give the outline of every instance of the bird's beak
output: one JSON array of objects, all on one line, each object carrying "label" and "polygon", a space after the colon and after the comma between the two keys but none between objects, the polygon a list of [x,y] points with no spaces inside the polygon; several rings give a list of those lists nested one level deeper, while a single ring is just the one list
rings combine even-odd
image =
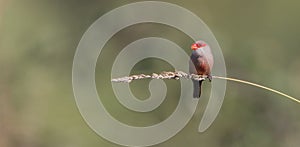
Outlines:
[{"label": "bird's beak", "polygon": [[198,48],[198,46],[195,42],[193,45],[192,43],[191,49],[193,50],[197,50]]}]

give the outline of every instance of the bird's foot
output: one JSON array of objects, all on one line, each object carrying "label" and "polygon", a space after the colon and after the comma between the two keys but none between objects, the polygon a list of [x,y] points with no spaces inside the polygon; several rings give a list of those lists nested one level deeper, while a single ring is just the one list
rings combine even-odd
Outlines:
[{"label": "bird's foot", "polygon": [[209,75],[207,77],[209,80],[210,83],[212,81],[212,77],[213,76]]}]

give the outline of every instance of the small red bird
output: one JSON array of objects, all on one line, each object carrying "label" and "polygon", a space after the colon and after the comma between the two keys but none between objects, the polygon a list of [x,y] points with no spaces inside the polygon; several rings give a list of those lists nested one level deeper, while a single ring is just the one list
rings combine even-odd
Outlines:
[{"label": "small red bird", "polygon": [[[214,62],[212,53],[210,47],[205,42],[200,40],[201,41],[196,41],[193,45],[192,43],[191,49],[193,50],[191,55],[190,58],[189,71],[191,74],[206,75],[207,75],[210,82],[212,79],[211,72]],[[193,95],[194,98],[200,98],[201,93],[201,89],[202,81],[199,81],[193,80],[193,84],[194,88]]]}]

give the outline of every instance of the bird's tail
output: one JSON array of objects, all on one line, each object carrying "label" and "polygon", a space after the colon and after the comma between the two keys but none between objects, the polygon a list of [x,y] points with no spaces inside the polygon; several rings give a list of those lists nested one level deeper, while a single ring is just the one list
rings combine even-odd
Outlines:
[{"label": "bird's tail", "polygon": [[203,81],[201,80],[202,81],[193,80],[193,98],[200,98],[201,94],[201,86]]}]

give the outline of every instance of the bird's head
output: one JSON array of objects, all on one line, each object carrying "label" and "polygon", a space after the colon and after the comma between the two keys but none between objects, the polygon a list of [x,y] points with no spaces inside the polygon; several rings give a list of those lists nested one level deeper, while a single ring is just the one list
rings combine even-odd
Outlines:
[{"label": "bird's head", "polygon": [[199,49],[202,49],[208,45],[203,41],[196,41],[193,45],[192,43],[191,49],[195,51]]}]

